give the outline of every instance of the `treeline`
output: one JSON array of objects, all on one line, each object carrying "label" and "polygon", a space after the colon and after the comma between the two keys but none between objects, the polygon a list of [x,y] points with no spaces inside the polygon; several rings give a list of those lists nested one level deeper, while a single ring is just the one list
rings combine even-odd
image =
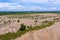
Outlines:
[{"label": "treeline", "polygon": [[4,15],[15,14],[22,14],[33,13],[31,14],[36,13],[59,13],[60,15],[60,11],[23,11],[19,12],[0,12],[0,15]]}]

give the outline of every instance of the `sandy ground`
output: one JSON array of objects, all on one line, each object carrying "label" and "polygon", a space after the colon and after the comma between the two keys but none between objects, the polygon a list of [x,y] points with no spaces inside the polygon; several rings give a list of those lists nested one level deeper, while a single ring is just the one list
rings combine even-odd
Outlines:
[{"label": "sandy ground", "polygon": [[16,32],[18,31],[20,27],[19,28],[19,24],[15,23],[11,23],[9,24],[5,24],[7,25],[0,26],[0,35],[5,34],[11,32],[9,33]]},{"label": "sandy ground", "polygon": [[21,36],[21,37],[16,38],[15,40],[60,40],[60,22],[56,22],[55,24],[49,27],[39,30],[34,31],[27,33],[26,34]]},{"label": "sandy ground", "polygon": [[[41,25],[43,21],[50,20],[50,19],[38,19],[36,25],[35,24],[34,20],[33,19],[29,19],[25,18],[20,19],[19,18],[20,22],[17,22],[18,19],[16,18],[17,19],[13,18],[15,19],[9,19],[5,18],[6,19],[2,19],[5,20],[3,21],[1,22],[0,23],[0,35],[5,34],[9,32],[17,32],[19,30],[20,26],[21,23],[22,25],[22,23],[27,26],[32,26],[33,27],[37,25]],[[9,21],[8,20],[12,21],[10,22],[12,23],[6,23],[4,24],[4,21]],[[12,20],[16,20],[14,21]],[[53,19],[51,19],[51,20],[52,20]]]},{"label": "sandy ground", "polygon": [[[41,25],[43,21],[52,21],[54,18],[59,17],[60,18],[60,15],[59,14],[30,14],[30,15],[29,14],[26,14],[26,15],[3,15],[3,16],[0,16],[0,35],[5,34],[10,32],[11,33],[11,32],[17,32],[19,29],[20,28],[20,24],[22,24],[23,23],[24,25],[26,25],[26,26],[31,26],[33,27],[36,26],[36,25]],[[46,40],[48,40],[47,37],[45,37],[46,34],[49,34],[47,36],[50,35],[50,33],[52,30],[55,30],[55,31],[52,32],[53,36],[55,31],[57,31],[56,34],[57,34],[57,32],[60,32],[56,30],[59,30],[59,27],[60,25],[59,25],[60,23],[55,24],[56,25],[47,29],[47,28],[46,29],[43,29],[35,32],[31,32],[26,34],[26,36],[25,35],[17,40],[23,40],[26,39],[26,40],[39,40],[42,39],[43,40],[43,38],[46,38]],[[19,18],[17,16],[28,16],[29,15],[29,17],[28,18]],[[35,22],[34,21],[36,20],[34,18],[36,18],[36,15],[38,19],[37,19],[37,22],[35,26]],[[41,19],[42,17],[46,17],[47,18]],[[20,20],[20,22],[17,22],[17,20]],[[40,34],[43,35],[43,36],[39,36]],[[11,22],[8,22],[9,19]],[[32,18],[29,18],[30,17],[32,16]],[[37,15],[39,15],[38,17]],[[10,19],[9,17],[11,17]],[[56,26],[58,26],[57,28]],[[5,23],[4,23],[5,20]],[[12,16],[14,16],[12,17]],[[55,28],[53,29],[53,28]],[[40,32],[40,31],[42,31]],[[39,35],[37,36],[37,35]],[[28,38],[29,37],[29,39]],[[39,39],[39,38],[41,38]],[[14,18],[13,17],[14,17]],[[51,30],[51,31],[50,30]],[[44,35],[43,35],[44,34]],[[32,37],[33,36],[33,37]],[[44,36],[44,37],[43,36]]]}]

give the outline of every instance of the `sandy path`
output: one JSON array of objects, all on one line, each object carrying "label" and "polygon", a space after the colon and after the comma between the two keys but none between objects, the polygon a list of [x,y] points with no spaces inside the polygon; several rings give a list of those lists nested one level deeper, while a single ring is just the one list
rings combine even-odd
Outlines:
[{"label": "sandy path", "polygon": [[55,24],[51,26],[40,30],[34,31],[27,33],[26,34],[21,36],[21,37],[14,39],[17,40],[60,40],[60,22],[59,22],[55,23]]}]

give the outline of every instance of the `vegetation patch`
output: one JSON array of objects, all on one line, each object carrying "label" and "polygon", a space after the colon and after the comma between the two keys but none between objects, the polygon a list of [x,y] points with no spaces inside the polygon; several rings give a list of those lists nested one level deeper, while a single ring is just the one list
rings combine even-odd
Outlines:
[{"label": "vegetation patch", "polygon": [[43,23],[42,25],[34,27],[34,28],[29,27],[28,26],[29,30],[26,30],[26,26],[23,24],[21,24],[21,27],[19,31],[15,33],[8,33],[4,35],[0,35],[0,40],[9,40],[13,39],[17,37],[19,37],[24,34],[30,31],[37,30],[48,27],[54,24],[54,22],[46,22],[46,24]]}]

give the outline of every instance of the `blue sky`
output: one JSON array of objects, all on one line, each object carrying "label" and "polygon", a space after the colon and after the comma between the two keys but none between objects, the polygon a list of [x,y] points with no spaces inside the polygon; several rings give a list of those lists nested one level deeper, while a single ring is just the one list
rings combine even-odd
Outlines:
[{"label": "blue sky", "polygon": [[0,11],[60,11],[60,0],[0,0]]}]

